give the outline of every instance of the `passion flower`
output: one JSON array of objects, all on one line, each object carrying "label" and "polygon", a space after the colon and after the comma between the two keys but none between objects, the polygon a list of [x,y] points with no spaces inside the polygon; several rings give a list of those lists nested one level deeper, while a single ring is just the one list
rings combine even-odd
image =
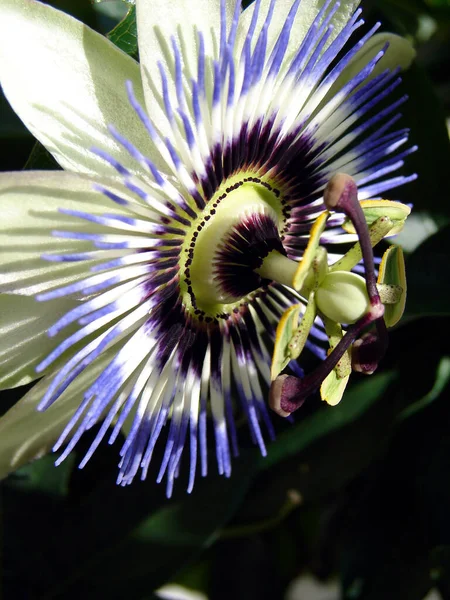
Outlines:
[{"label": "passion flower", "polygon": [[[241,404],[254,442],[266,453],[264,435],[274,436],[266,402],[276,328],[285,311],[295,305],[307,310],[303,289],[290,285],[300,262],[304,260],[314,221],[327,209],[323,196],[326,185],[339,170],[351,175],[359,187],[359,201],[377,196],[415,177],[390,176],[414,148],[400,149],[407,141],[407,131],[393,129],[403,96],[381,110],[378,106],[400,83],[397,66],[406,67],[414,55],[407,42],[393,36],[374,36],[378,24],[358,39],[356,32],[363,24],[357,2],[258,0],[241,13],[240,2],[136,0],[140,66],[99,35],[67,15],[33,0],[3,0],[1,7],[0,78],[5,93],[15,111],[66,171],[13,173],[1,175],[3,251],[2,385],[7,387],[44,377],[2,420],[4,473],[54,447],[63,450],[56,463],[66,459],[86,430],[101,424],[80,467],[84,466],[105,437],[111,444],[125,432],[117,483],[130,484],[139,470],[145,479],[156,443],[165,427],[165,451],[156,480],[166,477],[169,496],[185,450],[189,446],[189,492],[193,487],[199,461],[202,476],[207,474],[207,424],[212,421],[219,474],[231,475],[231,456],[238,453],[235,414]],[[357,239],[345,231],[348,215],[335,211],[326,221],[319,237],[334,261],[342,254],[332,245]],[[324,360],[326,334],[319,312],[310,327],[306,345]],[[330,299],[316,299],[324,314]],[[289,364],[300,375],[296,361]]]}]

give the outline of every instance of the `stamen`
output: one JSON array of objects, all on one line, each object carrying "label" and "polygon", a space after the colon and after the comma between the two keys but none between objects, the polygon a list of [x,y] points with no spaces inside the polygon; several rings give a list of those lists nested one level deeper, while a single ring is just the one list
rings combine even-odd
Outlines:
[{"label": "stamen", "polygon": [[288,375],[282,375],[278,376],[271,386],[269,398],[269,403],[272,409],[280,415],[284,417],[289,415],[300,407],[308,396],[312,394],[321,384],[326,377],[335,367],[344,354],[362,331],[375,320],[379,319],[383,316],[384,308],[380,302],[379,306],[374,306],[355,324],[349,327],[346,333],[333,351],[327,357],[315,371],[302,379]]},{"label": "stamen", "polygon": [[[371,237],[363,210],[358,199],[356,183],[349,175],[338,174],[333,177],[325,188],[324,197],[325,206],[330,210],[344,213],[351,221],[358,236],[365,270],[365,281],[370,304],[367,312],[355,324],[351,325],[334,349],[314,372],[301,379],[288,375],[281,375],[276,378],[271,387],[269,400],[271,408],[282,416],[287,416],[300,407],[308,395],[315,391],[336,366],[347,350],[354,343],[352,365],[355,370],[368,374],[372,374],[387,349],[387,330],[383,319],[384,309],[378,292]],[[363,334],[364,330],[375,321],[376,329]],[[317,292],[317,301],[321,290],[320,286]]]}]

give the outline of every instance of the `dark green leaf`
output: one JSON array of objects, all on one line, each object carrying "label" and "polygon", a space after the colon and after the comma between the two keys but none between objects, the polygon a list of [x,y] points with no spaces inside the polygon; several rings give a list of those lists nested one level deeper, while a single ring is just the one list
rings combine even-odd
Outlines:
[{"label": "dark green leaf", "polygon": [[60,169],[59,165],[53,157],[41,143],[37,141],[33,147],[33,149],[24,167],[25,170],[51,170]]},{"label": "dark green leaf", "polygon": [[[395,430],[385,457],[372,466],[355,494],[355,490],[342,514],[335,515],[340,524],[335,534],[343,548],[343,571],[345,598],[362,598],[369,600],[393,600],[402,599],[421,600],[439,577],[432,573],[438,566],[438,561],[430,559],[430,550],[439,545],[448,545],[450,538],[450,522],[447,508],[450,496],[449,478],[444,475],[448,471],[450,440],[447,434],[449,413],[448,394],[448,375],[442,381],[442,367],[438,372],[438,385],[433,387],[432,393],[439,394],[435,400],[399,423]],[[359,587],[359,594],[351,595],[357,583]]]},{"label": "dark green leaf", "polygon": [[408,291],[406,307],[406,316],[437,315],[448,315],[450,311],[450,271],[448,265],[448,247],[450,232],[450,226],[448,225],[422,243],[407,260],[406,267],[408,286]]},{"label": "dark green leaf", "polygon": [[30,134],[17,115],[13,111],[1,90],[0,91],[0,112],[1,116],[0,123],[0,138],[4,144],[7,139],[14,140],[21,138],[28,137]]},{"label": "dark green leaf", "polygon": [[361,415],[385,393],[388,387],[394,380],[396,376],[394,372],[387,372],[369,378],[350,387],[339,404],[335,407],[325,406],[314,415],[300,422],[281,435],[271,447],[267,458],[261,461],[261,469],[265,470],[290,457],[300,452],[309,445],[356,420]]},{"label": "dark green leaf", "polygon": [[60,468],[55,468],[55,457],[50,455],[27,465],[22,468],[15,474],[11,476],[8,481],[10,487],[18,492],[30,494],[37,492],[62,498],[67,495],[70,477],[74,464],[74,456],[70,457]]},{"label": "dark green leaf", "polygon": [[424,409],[431,403],[438,399],[445,388],[448,384],[450,379],[450,357],[447,356],[442,358],[437,370],[435,383],[432,389],[423,397],[419,400],[413,403],[400,413],[398,417],[399,421],[409,417]]},{"label": "dark green leaf", "polygon": [[383,15],[383,22],[392,22],[400,34],[404,36],[416,36],[420,26],[420,17],[429,13],[429,9],[424,0],[378,0],[377,7]]},{"label": "dark green leaf", "polygon": [[408,173],[415,172],[419,175],[417,181],[400,190],[403,201],[413,203],[415,212],[424,211],[430,214],[441,223],[448,223],[450,216],[450,204],[447,200],[450,196],[450,179],[448,175],[448,167],[450,163],[450,145],[445,120],[445,115],[442,107],[425,72],[418,64],[414,63],[410,69],[402,75],[404,83],[403,87],[409,95],[409,99],[402,107],[405,125],[411,128],[410,139],[412,144],[417,144],[420,149],[406,160]]},{"label": "dark green leaf", "polygon": [[107,36],[114,44],[129,55],[137,59],[138,57],[137,29],[136,24],[136,9],[134,5],[132,5],[129,10],[126,16]]},{"label": "dark green leaf", "polygon": [[[163,488],[150,481],[124,489],[114,484],[116,453],[110,449],[109,459],[98,453],[81,475],[76,469],[68,486],[69,473],[77,456],[57,469],[53,466],[54,457],[50,457],[21,469],[15,476],[8,479],[4,495],[4,510],[8,517],[9,527],[5,536],[5,547],[11,559],[16,581],[30,582],[40,598],[99,598],[99,589],[108,598],[144,598],[174,575],[203,548],[211,544],[239,506],[249,486],[256,467],[257,453],[253,452],[236,463],[231,480],[213,476],[199,482],[190,496],[179,485],[175,499],[166,500]],[[19,558],[25,546],[28,550],[25,560]],[[42,565],[51,565],[51,575]]]},{"label": "dark green leaf", "polygon": [[396,372],[386,372],[369,378],[350,387],[337,407],[324,407],[311,416],[302,418],[300,410],[297,416],[299,422],[279,437],[269,448],[268,456],[260,461],[261,466],[260,473],[249,493],[233,527],[235,531],[248,531],[250,526],[257,530],[259,523],[262,528],[276,525],[278,514],[282,519],[287,510],[295,508],[296,500],[303,504],[316,502],[326,495],[334,492],[362,470],[383,447],[383,442],[398,410],[391,389],[396,387]]},{"label": "dark green leaf", "polygon": [[[84,574],[83,579],[92,583],[98,588],[109,590],[108,597],[126,597],[141,598],[146,591],[155,589],[172,577],[203,548],[209,545],[215,540],[221,529],[237,510],[250,483],[254,466],[253,461],[242,460],[235,467],[231,481],[212,477],[205,485],[200,484],[191,497],[184,497],[181,501],[174,503],[168,502],[142,522],[131,534],[129,538],[106,552],[92,563]],[[128,590],[128,578],[133,578],[133,591],[131,596]],[[124,569],[127,573],[127,578],[122,577]]]}]

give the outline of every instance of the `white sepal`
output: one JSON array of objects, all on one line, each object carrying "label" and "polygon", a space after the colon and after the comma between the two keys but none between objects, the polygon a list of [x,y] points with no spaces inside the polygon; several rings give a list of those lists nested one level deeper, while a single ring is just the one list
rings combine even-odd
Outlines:
[{"label": "white sepal", "polygon": [[148,135],[128,101],[125,85],[127,80],[132,80],[136,97],[143,103],[143,97],[138,64],[104,37],[73,18],[47,5],[31,0],[2,0],[0,11],[2,34],[0,38],[0,82],[7,98],[15,111],[33,134],[52,154],[64,169],[87,173],[110,174],[116,173],[109,164],[89,150],[94,146],[106,151],[132,170],[136,168],[135,162],[112,138],[106,127],[111,123],[144,153],[151,154],[152,148]]}]

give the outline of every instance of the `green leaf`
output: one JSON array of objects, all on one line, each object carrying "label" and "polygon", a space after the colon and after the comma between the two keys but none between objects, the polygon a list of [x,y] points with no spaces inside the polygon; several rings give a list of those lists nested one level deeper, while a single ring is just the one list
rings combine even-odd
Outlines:
[{"label": "green leaf", "polygon": [[366,380],[355,384],[346,392],[341,402],[335,407],[325,407],[310,417],[301,421],[293,427],[279,436],[275,444],[271,445],[270,451],[267,457],[261,460],[261,470],[265,470],[288,458],[297,454],[314,442],[325,437],[332,432],[342,428],[357,419],[385,393],[396,377],[396,373],[390,371],[381,374],[372,376]]},{"label": "green leaf", "polygon": [[1,116],[0,123],[0,138],[4,144],[6,140],[29,137],[30,135],[28,131],[20,120],[10,106],[1,90],[0,91],[0,112]]},{"label": "green leaf", "polygon": [[24,167],[25,170],[54,170],[61,169],[56,161],[50,153],[40,142],[36,142]]},{"label": "green leaf", "polygon": [[429,79],[424,70],[415,62],[408,71],[402,74],[403,82],[403,90],[408,93],[409,99],[402,107],[405,125],[411,129],[410,142],[418,145],[419,149],[406,160],[406,172],[411,173],[415,172],[419,175],[417,180],[405,187],[399,188],[399,194],[395,196],[406,203],[413,202],[413,214],[423,211],[431,215],[442,225],[448,223],[450,216],[450,204],[447,200],[450,196],[450,179],[448,175],[448,166],[450,162],[450,144],[445,119],[445,113]]},{"label": "green leaf", "polygon": [[413,212],[407,220],[403,229],[395,238],[395,243],[401,246],[405,252],[412,252],[429,237],[438,231],[440,227],[445,224],[441,218],[434,217],[427,212],[418,210]]},{"label": "green leaf", "polygon": [[430,575],[434,582],[439,583],[439,587],[444,587],[447,591],[447,596],[450,588],[450,547],[449,543],[444,545],[440,545],[434,548],[433,549],[430,556]]},{"label": "green leaf", "polygon": [[138,55],[137,29],[136,20],[136,6],[131,5],[126,16],[107,36],[114,44],[129,55],[137,59]]},{"label": "green leaf", "polygon": [[[204,548],[211,544],[239,506],[250,484],[257,456],[253,452],[251,456],[236,463],[231,480],[212,476],[199,484],[192,494],[188,497],[182,489],[176,501],[169,501],[159,495],[160,503],[132,528],[106,545],[101,529],[113,524],[113,528],[125,521],[132,522],[136,507],[142,514],[145,503],[149,501],[148,491],[156,485],[147,486],[147,492],[139,498],[128,489],[123,492],[120,504],[116,506],[117,512],[108,508],[106,521],[100,512],[107,498],[104,492],[84,507],[83,513],[96,516],[95,534],[103,541],[102,547],[75,566],[63,586],[57,586],[59,595],[67,585],[72,594],[77,592],[85,598],[97,600],[99,588],[106,597],[122,597],[140,599],[172,578]],[[84,534],[88,540],[92,535],[86,527]],[[116,521],[110,521],[112,512]],[[130,590],[130,580],[133,584]]]},{"label": "green leaf", "polygon": [[266,523],[279,513],[289,497],[296,496],[305,509],[319,507],[324,498],[331,498],[366,467],[383,449],[389,427],[398,411],[398,405],[394,400],[398,387],[398,376],[394,371],[368,377],[350,387],[337,407],[323,407],[310,416],[304,414],[300,421],[278,436],[276,442],[270,446],[268,456],[261,460],[260,472],[234,521],[231,526],[244,528],[250,524]]},{"label": "green leaf", "polygon": [[29,494],[37,492],[46,494],[61,498],[67,495],[68,491],[70,476],[74,466],[74,456],[69,457],[69,459],[62,464],[60,468],[55,468],[55,455],[49,455],[25,466],[9,478],[8,482],[11,488],[24,493]]},{"label": "green leaf", "polygon": [[[257,451],[249,452],[233,465],[233,476],[229,479],[212,475],[203,480],[199,479],[192,495],[186,495],[183,483],[179,484],[174,499],[166,500],[163,487],[149,481],[124,488],[114,485],[118,449],[104,448],[96,454],[82,473],[75,469],[69,482],[69,473],[80,457],[75,455],[60,467],[53,467],[54,457],[48,457],[20,470],[5,482],[3,512],[10,525],[5,541],[5,547],[17,573],[16,577],[25,579],[36,589],[40,590],[39,597],[47,599],[73,597],[97,600],[101,589],[101,597],[136,599],[141,600],[170,579],[202,550],[212,543],[240,505],[255,472],[259,458]],[[42,564],[51,565],[52,574],[42,570]],[[21,531],[19,540],[12,534]],[[20,557],[26,547],[26,557]]]},{"label": "green leaf", "polygon": [[448,362],[443,376],[442,363],[438,370],[438,385],[434,386],[432,394],[439,396],[421,412],[414,411],[414,417],[403,420],[395,427],[385,456],[365,474],[357,494],[353,494],[341,515],[336,515],[337,521],[352,515],[336,535],[340,548],[344,547],[344,598],[352,598],[350,592],[355,582],[361,582],[359,597],[365,600],[394,599],[422,600],[433,584],[448,576],[445,556],[429,551],[437,546],[447,546],[450,541],[450,523],[448,509],[450,490],[448,472],[450,441],[448,434],[449,407],[448,400]]},{"label": "green leaf", "polygon": [[436,374],[436,380],[431,390],[426,395],[403,410],[398,417],[398,420],[401,421],[415,414],[426,407],[439,398],[442,393],[450,381],[450,356],[444,356],[440,362]]},{"label": "green leaf", "polygon": [[392,22],[400,34],[404,36],[416,36],[420,27],[420,20],[421,16],[427,15],[429,10],[424,0],[379,0],[376,7],[382,12],[384,17],[383,22]]},{"label": "green leaf", "polygon": [[110,19],[115,21],[117,23],[121,21],[126,15],[129,9],[129,4],[134,4],[134,2],[129,3],[122,0],[92,0],[95,10],[99,16],[99,20],[101,23],[102,18]]},{"label": "green leaf", "polygon": [[406,304],[406,316],[439,315],[448,315],[450,311],[450,275],[448,257],[448,244],[450,233],[450,226],[446,226],[421,244],[408,259],[406,265],[406,270],[408,285],[408,292]]},{"label": "green leaf", "polygon": [[432,7],[445,8],[449,10],[450,12],[450,0],[425,0],[427,5],[428,5]]}]

